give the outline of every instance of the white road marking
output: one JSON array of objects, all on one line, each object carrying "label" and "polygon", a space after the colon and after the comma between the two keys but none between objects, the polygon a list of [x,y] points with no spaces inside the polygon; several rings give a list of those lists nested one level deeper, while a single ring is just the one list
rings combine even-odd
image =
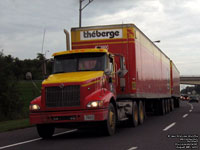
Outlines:
[{"label": "white road marking", "polygon": [[132,147],[127,150],[135,150],[139,148],[137,147]]},{"label": "white road marking", "polygon": [[171,124],[170,125],[163,129],[163,131],[167,131],[168,130],[176,124],[176,122],[175,122]]},{"label": "white road marking", "polygon": [[43,138],[38,138],[36,139],[35,139],[27,141],[21,142],[14,144],[1,147],[0,146],[0,150],[5,149],[7,148],[16,146],[24,144],[33,142],[41,140]]},{"label": "white road marking", "polygon": [[187,114],[186,114],[181,117],[185,118],[189,115]]},{"label": "white road marking", "polygon": [[[12,147],[25,144],[28,143],[34,142],[37,141],[42,140],[42,138],[38,138],[34,139],[26,141],[13,144],[1,147],[0,146],[0,150]],[[74,130],[71,130],[59,133],[53,135],[53,137],[64,134],[74,132],[78,130],[76,129],[72,129]]]},{"label": "white road marking", "polygon": [[3,149],[16,146],[19,145],[20,145],[33,142],[41,140],[43,138],[39,138],[31,140],[18,143],[5,146],[1,147],[0,148],[1,149]]},{"label": "white road marking", "polygon": [[68,133],[74,132],[78,130],[79,129],[75,129],[71,130],[59,133],[53,135],[53,137],[61,135]]},{"label": "white road marking", "polygon": [[189,112],[192,112],[192,110],[189,110]]},{"label": "white road marking", "polygon": [[194,108],[192,104],[188,103],[191,107],[192,110]]}]

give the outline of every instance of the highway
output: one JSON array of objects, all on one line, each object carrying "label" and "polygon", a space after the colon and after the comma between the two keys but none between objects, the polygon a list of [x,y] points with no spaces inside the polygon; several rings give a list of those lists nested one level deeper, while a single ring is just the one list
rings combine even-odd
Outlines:
[{"label": "highway", "polygon": [[157,116],[149,114],[148,115],[143,125],[141,125],[135,128],[127,127],[124,125],[119,125],[119,126],[115,135],[110,137],[104,135],[97,131],[93,130],[81,131],[74,129],[67,130],[65,129],[58,129],[52,139],[48,139],[44,140],[39,137],[35,128],[35,127],[0,133],[0,149],[11,150],[77,150],[136,150],[164,150],[187,149],[192,149],[197,150],[199,146],[198,141],[198,136],[200,136],[200,103],[195,103],[181,102],[180,108],[176,109],[172,112],[169,113],[164,116]]}]

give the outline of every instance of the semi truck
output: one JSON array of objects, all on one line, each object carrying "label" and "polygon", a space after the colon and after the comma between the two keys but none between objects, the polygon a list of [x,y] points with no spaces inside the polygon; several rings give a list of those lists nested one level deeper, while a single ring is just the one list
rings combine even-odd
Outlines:
[{"label": "semi truck", "polygon": [[[171,60],[134,24],[121,24],[117,25],[91,26],[71,29],[71,43],[72,50],[69,50],[69,43],[68,50],[54,53],[53,69],[52,73],[42,82],[41,95],[30,102],[30,123],[35,124],[39,135],[43,138],[48,138],[52,136],[56,127],[63,126],[67,128],[72,127],[79,128],[90,125],[95,129],[97,124],[107,135],[111,135],[115,134],[117,122],[126,121],[130,126],[135,127],[143,123],[146,116],[146,112],[152,112],[159,115],[164,115],[174,109],[174,107],[179,107],[180,88],[179,71]],[[66,40],[69,41],[69,35]]]}]

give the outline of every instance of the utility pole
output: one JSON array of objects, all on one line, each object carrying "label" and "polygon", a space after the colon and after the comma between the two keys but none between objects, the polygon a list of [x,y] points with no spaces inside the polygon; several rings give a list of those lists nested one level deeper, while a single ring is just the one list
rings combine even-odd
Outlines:
[{"label": "utility pole", "polygon": [[43,54],[43,50],[44,46],[45,35],[46,29],[44,28],[43,38],[42,43],[42,47],[41,54]]},{"label": "utility pole", "polygon": [[82,7],[82,2],[85,0],[79,0],[80,2],[80,3],[79,7],[80,5],[79,10],[79,27],[81,27],[82,15],[82,10],[88,6],[93,0],[89,0],[87,4],[84,4],[86,5]]}]

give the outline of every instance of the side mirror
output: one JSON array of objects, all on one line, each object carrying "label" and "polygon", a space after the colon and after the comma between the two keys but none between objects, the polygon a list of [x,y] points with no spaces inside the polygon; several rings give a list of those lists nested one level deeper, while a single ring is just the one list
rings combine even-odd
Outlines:
[{"label": "side mirror", "polygon": [[120,56],[120,68],[117,72],[117,73],[121,79],[122,78],[125,76],[128,71],[126,68],[125,62],[125,58],[122,56]]},{"label": "side mirror", "polygon": [[26,80],[32,80],[32,73],[31,72],[27,72],[26,75]]},{"label": "side mirror", "polygon": [[119,69],[117,72],[118,76],[121,78],[123,78],[126,74],[128,71],[127,69],[122,69],[124,70]]}]

